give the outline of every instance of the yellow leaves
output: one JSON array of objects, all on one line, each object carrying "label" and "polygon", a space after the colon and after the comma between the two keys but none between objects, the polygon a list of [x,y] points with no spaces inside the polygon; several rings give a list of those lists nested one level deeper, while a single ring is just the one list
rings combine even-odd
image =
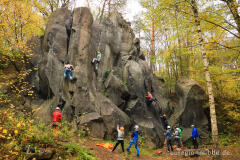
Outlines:
[{"label": "yellow leaves", "polygon": [[21,123],[18,123],[17,126],[18,128],[21,127]]},{"label": "yellow leaves", "polygon": [[17,135],[18,135],[18,130],[14,130],[14,134]]},{"label": "yellow leaves", "polygon": [[15,152],[11,150],[8,152],[15,155],[18,155],[18,152]]},{"label": "yellow leaves", "polygon": [[7,130],[5,129],[3,129],[2,133],[5,134],[7,134]]},{"label": "yellow leaves", "polygon": [[0,127],[0,132],[3,128],[4,127]]},{"label": "yellow leaves", "polygon": [[3,135],[1,133],[0,136],[0,140],[2,138],[3,139],[7,138]]}]

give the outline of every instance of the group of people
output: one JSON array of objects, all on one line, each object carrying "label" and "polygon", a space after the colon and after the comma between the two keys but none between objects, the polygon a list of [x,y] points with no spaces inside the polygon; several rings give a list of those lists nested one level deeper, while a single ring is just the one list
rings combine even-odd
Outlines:
[{"label": "group of people", "polygon": [[[171,128],[168,124],[167,118],[166,117],[166,113],[159,117],[163,120],[164,129],[167,131],[163,134],[166,136],[167,146],[168,152],[173,151],[172,142],[172,137],[174,137],[174,139],[179,149],[183,146],[182,141],[182,129],[179,127],[175,127],[175,129],[171,129]],[[138,133],[139,126],[135,124],[134,129],[134,130],[131,136],[132,138],[127,149],[128,153],[133,143],[134,144],[137,151],[137,156],[138,158],[140,154],[138,144],[138,139],[139,131]],[[120,128],[118,124],[117,126],[118,136],[117,141],[112,151],[112,152],[116,149],[119,144],[121,144],[122,150],[124,153],[124,128],[122,125]],[[52,127],[55,129],[59,129],[59,123],[61,123],[62,117],[60,110],[60,106],[59,105],[54,113],[53,111],[52,120],[53,118]],[[194,150],[198,148],[198,144],[197,139],[199,136],[197,130],[197,129],[193,124],[192,127],[192,141],[194,146]],[[71,81],[72,79],[72,73],[73,67],[70,63],[65,65],[64,77],[68,76]],[[95,70],[99,69],[98,68],[97,64],[100,62],[101,58],[101,51],[97,52],[97,57],[92,60],[92,64],[96,65],[95,66]],[[153,101],[157,101],[156,100],[152,95],[150,92],[147,92],[146,100],[147,106],[151,105]]]},{"label": "group of people", "polygon": [[[164,133],[166,137],[167,142],[167,146],[168,152],[173,151],[172,142],[172,137],[174,137],[175,142],[179,149],[180,148],[183,146],[182,139],[182,129],[177,127],[173,131],[173,133],[171,127],[169,126],[167,126],[167,131]],[[194,126],[196,125],[191,125],[192,129],[192,141],[194,148],[194,149],[198,149],[198,145],[197,138],[199,138],[199,135],[196,127]]]},{"label": "group of people", "polygon": [[[168,124],[168,122],[166,118],[166,114],[164,114],[161,117],[163,121],[164,127],[166,126],[166,132],[164,133],[166,137],[167,145],[168,152],[173,151],[172,142],[172,137],[174,137],[176,143],[179,149],[180,148],[183,146],[182,141],[182,130],[180,127],[176,127],[173,131],[171,128]],[[131,140],[127,149],[128,153],[133,143],[135,147],[137,152],[137,157],[139,157],[140,153],[138,145],[139,127],[140,126],[136,125],[134,126],[134,130],[131,136],[132,139]],[[59,129],[59,124],[61,123],[62,117],[60,110],[60,106],[59,104],[55,111],[52,115],[53,122],[52,123],[52,127],[55,129]],[[117,129],[118,135],[117,141],[112,151],[112,152],[116,149],[119,144],[121,144],[122,150],[124,153],[124,128],[123,126],[119,127],[119,125],[117,125]],[[192,127],[192,140],[194,147],[194,149],[198,149],[198,144],[197,139],[199,136],[197,129],[193,124]]]},{"label": "group of people", "polygon": [[[134,130],[131,136],[131,142],[130,140],[129,145],[127,149],[128,153],[130,150],[133,143],[135,147],[137,152],[137,157],[141,156],[140,155],[139,147],[138,146],[138,137],[139,133],[138,131],[139,127],[140,126],[136,125],[134,126]],[[121,144],[122,150],[124,153],[124,127],[120,127],[120,129],[118,124],[117,126],[118,136],[117,141],[112,151],[112,152],[116,149],[119,144]]]},{"label": "group of people", "polygon": [[173,151],[172,142],[172,137],[174,136],[176,144],[177,144],[178,148],[182,147],[182,129],[180,128],[175,128],[175,129],[172,134],[172,130],[170,126],[167,126],[167,129],[165,133],[167,144],[167,146],[168,152]]},{"label": "group of people", "polygon": [[[164,133],[166,137],[167,145],[167,152],[173,151],[172,141],[172,137],[174,137],[175,142],[178,147],[179,148],[183,147],[182,138],[182,129],[178,127],[176,127],[173,131],[170,126],[167,126],[166,128],[166,132]],[[139,134],[138,129],[139,129],[138,125],[134,125],[134,130],[131,137],[133,137],[132,138],[127,149],[127,151],[129,151],[131,147],[132,144],[134,144],[137,151],[137,156],[138,158],[140,154],[138,144],[138,136]],[[119,129],[119,125],[117,126],[118,136],[117,141],[112,151],[112,152],[116,149],[119,144],[121,144],[122,150],[124,153],[124,138],[123,140],[124,134],[124,127],[120,127]],[[197,139],[199,136],[197,129],[193,124],[192,127],[192,140],[194,147],[194,149],[198,149],[198,144]],[[164,125],[167,125],[168,123],[166,119],[166,115],[164,114],[162,117],[164,121]]]},{"label": "group of people", "polygon": [[[68,77],[71,82],[73,80],[72,75],[72,71],[74,70],[73,65],[71,65],[68,61],[64,66],[64,77],[66,78]],[[95,59],[94,57],[91,62],[94,66],[94,70],[97,71],[98,69],[98,64],[100,63],[101,59],[101,52],[99,51],[97,51],[97,55]]]}]

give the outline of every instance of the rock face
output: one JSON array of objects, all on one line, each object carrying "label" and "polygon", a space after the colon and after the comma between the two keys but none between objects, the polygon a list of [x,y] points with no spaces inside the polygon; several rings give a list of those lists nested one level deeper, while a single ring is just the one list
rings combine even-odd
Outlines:
[{"label": "rock face", "polygon": [[[148,66],[144,56],[140,50],[140,41],[134,35],[130,26],[130,23],[125,21],[119,13],[113,13],[109,19],[105,19],[101,24],[93,20],[91,13],[87,8],[76,8],[72,13],[64,7],[51,14],[41,45],[41,57],[40,62],[35,65],[39,68],[33,79],[35,88],[39,96],[39,100],[34,100],[31,105],[38,104],[45,99],[34,114],[42,120],[46,122],[51,121],[51,115],[56,106],[60,104],[64,119],[70,121],[74,121],[79,129],[86,126],[90,129],[90,135],[101,138],[107,138],[111,139],[116,137],[116,124],[124,125],[127,132],[133,125],[138,124],[140,128],[140,132],[145,136],[149,145],[159,147],[163,145],[164,137],[164,131],[160,116],[160,112],[170,113],[173,108],[169,100],[168,95],[163,83],[153,76]],[[180,116],[184,125],[188,126],[188,119],[193,117],[185,117],[181,115],[189,114],[185,108],[191,108],[191,101],[186,94],[193,91],[182,91],[180,100],[182,98],[181,106],[182,108]],[[74,80],[70,81],[63,76],[64,66],[68,62],[75,67],[72,74]],[[102,54],[102,58],[98,66],[97,72],[91,62],[96,55],[96,50],[100,50]],[[150,91],[157,100],[150,107],[146,105],[145,98],[147,91]],[[197,120],[202,118],[197,114],[194,118]],[[200,104],[193,108],[201,108]],[[177,123],[173,119],[171,123]],[[189,112],[195,110],[191,109]]]},{"label": "rock face", "polygon": [[183,127],[183,141],[187,140],[187,139],[191,138],[191,129],[192,131],[191,125],[194,124],[198,129],[198,131],[202,138],[207,138],[208,136],[208,120],[204,112],[202,107],[206,101],[206,96],[204,90],[198,85],[196,81],[189,79],[183,78],[178,81],[176,85],[176,92],[178,99],[178,103],[174,109],[172,114],[169,120],[169,122],[172,126],[176,125],[177,126],[181,126],[182,129]]}]

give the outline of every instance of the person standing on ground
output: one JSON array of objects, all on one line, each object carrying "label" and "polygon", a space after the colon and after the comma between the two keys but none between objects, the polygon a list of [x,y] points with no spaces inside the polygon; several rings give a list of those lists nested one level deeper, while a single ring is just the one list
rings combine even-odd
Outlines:
[{"label": "person standing on ground", "polygon": [[124,127],[120,127],[120,129],[118,124],[117,127],[118,135],[117,142],[114,147],[112,151],[112,152],[116,149],[119,144],[121,144],[122,150],[124,153]]},{"label": "person standing on ground", "polygon": [[59,129],[59,126],[62,120],[62,117],[59,106],[55,108],[57,109],[55,110],[57,111],[53,112],[52,117],[53,122],[52,123],[52,128],[55,129]]},{"label": "person standing on ground", "polygon": [[179,134],[179,138],[180,146],[183,147],[182,138],[182,129],[181,128],[177,128],[180,130],[178,130]]},{"label": "person standing on ground", "polygon": [[[167,140],[167,144],[168,152],[173,151],[172,145],[171,132],[171,127],[169,126],[167,126],[167,131],[163,134],[165,134]],[[169,146],[170,146],[170,147],[169,148]],[[171,149],[171,150],[170,151],[170,149]]]},{"label": "person standing on ground", "polygon": [[131,137],[132,137],[132,140],[131,140],[127,149],[128,153],[130,149],[132,144],[134,143],[135,145],[135,147],[137,151],[137,157],[141,156],[140,155],[139,149],[137,144],[138,142],[138,134],[139,136],[138,127],[139,129],[138,125],[135,125],[134,130],[134,131]]},{"label": "person standing on ground", "polygon": [[192,141],[194,148],[194,149],[198,149],[198,144],[197,139],[199,136],[197,129],[194,125],[191,125],[192,129]]},{"label": "person standing on ground", "polygon": [[176,128],[174,133],[175,139],[175,141],[179,149],[181,147],[180,143],[179,132],[179,128]]}]

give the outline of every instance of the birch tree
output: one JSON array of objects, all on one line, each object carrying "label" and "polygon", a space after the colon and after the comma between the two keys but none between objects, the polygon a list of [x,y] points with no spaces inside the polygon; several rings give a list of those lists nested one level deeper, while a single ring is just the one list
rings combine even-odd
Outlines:
[{"label": "birch tree", "polygon": [[202,53],[203,63],[205,75],[205,77],[207,84],[208,93],[209,97],[210,111],[211,123],[212,133],[212,137],[213,143],[216,149],[218,149],[218,131],[216,113],[215,108],[215,104],[213,90],[211,79],[209,71],[209,61],[207,56],[206,51],[204,44],[205,44],[203,37],[203,34],[201,28],[201,22],[199,16],[198,7],[196,1],[197,0],[191,0],[190,3],[191,3],[192,11],[194,16],[195,24],[197,28],[198,39],[199,49],[200,53]]}]

